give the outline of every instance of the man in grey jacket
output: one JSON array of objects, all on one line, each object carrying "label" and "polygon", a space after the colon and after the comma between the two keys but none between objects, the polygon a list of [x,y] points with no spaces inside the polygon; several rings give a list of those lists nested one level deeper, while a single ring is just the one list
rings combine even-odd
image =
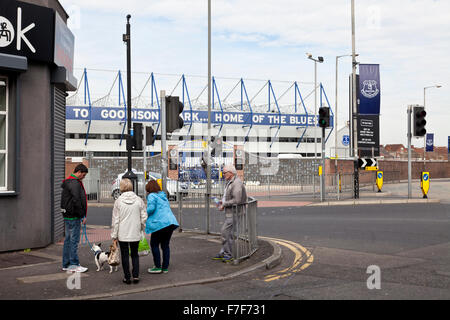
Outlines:
[{"label": "man in grey jacket", "polygon": [[245,187],[243,183],[237,175],[236,168],[232,165],[226,165],[223,169],[223,174],[227,182],[225,188],[224,195],[218,206],[220,211],[225,211],[225,220],[221,230],[222,242],[222,247],[219,254],[212,259],[217,260],[221,260],[225,262],[232,260],[233,234],[233,210],[239,212],[243,208],[239,206],[247,203],[247,196]]}]

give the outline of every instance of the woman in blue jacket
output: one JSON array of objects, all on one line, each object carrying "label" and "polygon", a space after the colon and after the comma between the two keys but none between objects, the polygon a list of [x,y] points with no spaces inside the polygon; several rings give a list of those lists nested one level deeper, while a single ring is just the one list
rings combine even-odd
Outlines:
[{"label": "woman in blue jacket", "polygon": [[[151,180],[146,184],[147,198],[147,208],[148,218],[146,222],[146,233],[151,235],[150,244],[153,256],[154,263],[154,267],[148,269],[148,273],[167,273],[170,260],[170,249],[169,244],[173,231],[180,226],[179,225],[170,207],[170,205],[166,195],[161,189],[157,181]],[[162,267],[159,246],[161,246],[163,256]]]}]

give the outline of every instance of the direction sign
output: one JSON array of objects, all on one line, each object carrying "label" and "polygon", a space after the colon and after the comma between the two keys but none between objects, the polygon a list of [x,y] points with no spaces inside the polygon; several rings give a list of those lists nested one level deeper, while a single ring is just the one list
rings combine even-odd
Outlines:
[{"label": "direction sign", "polygon": [[374,158],[361,158],[359,159],[358,160],[358,164],[359,168],[367,170],[378,170],[373,168],[375,168],[379,167],[378,166],[377,160]]}]

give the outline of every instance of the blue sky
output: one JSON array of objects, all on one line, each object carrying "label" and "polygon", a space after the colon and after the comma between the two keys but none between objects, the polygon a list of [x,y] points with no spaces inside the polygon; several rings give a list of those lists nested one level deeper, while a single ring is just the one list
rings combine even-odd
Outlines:
[{"label": "blue sky", "polygon": [[[212,0],[212,73],[228,86],[235,82],[224,78],[261,79],[250,90],[253,95],[266,79],[303,82],[302,93],[306,95],[313,89],[314,65],[306,56],[306,51],[326,59],[318,68],[318,78],[324,85],[333,108],[335,97],[335,56],[351,53],[351,33],[350,0],[322,0],[318,1],[292,0]],[[417,0],[379,1],[356,0],[356,49],[361,63],[380,63],[382,100],[380,126],[381,143],[406,143],[406,109],[408,104],[423,104],[423,87],[438,84],[443,86],[439,89],[427,89],[428,132],[435,133],[435,145],[446,146],[449,130],[450,110],[450,1]],[[132,70],[149,73],[133,76],[133,95],[138,94],[150,72],[161,74],[160,78],[167,74],[203,76],[192,80],[192,96],[201,91],[201,87],[207,83],[207,0],[135,0],[121,1],[99,0],[59,0],[71,16],[69,24],[76,37],[75,67],[77,76],[80,80],[82,68],[116,70],[125,70],[125,48],[121,38],[125,31],[126,15],[132,14]],[[340,124],[348,120],[348,75],[351,71],[351,58],[341,58],[339,64],[339,90],[338,111]],[[114,73],[92,72],[90,83],[93,95],[103,96],[114,81]],[[284,91],[286,83],[274,83],[278,95]],[[314,100],[311,96],[307,101],[308,108],[313,109]],[[423,140],[413,140],[413,144],[423,147]],[[220,95],[228,93],[224,88]]]}]

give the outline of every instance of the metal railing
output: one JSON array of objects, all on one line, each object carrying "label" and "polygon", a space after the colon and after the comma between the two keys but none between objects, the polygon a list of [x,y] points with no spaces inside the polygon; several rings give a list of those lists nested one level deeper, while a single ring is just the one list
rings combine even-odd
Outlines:
[{"label": "metal railing", "polygon": [[[217,235],[221,235],[221,228],[225,220],[225,211],[219,211],[213,199],[216,198],[221,199],[223,195],[224,189],[225,181],[219,181],[212,186],[210,199],[206,199],[206,188],[202,187],[194,188],[190,188],[177,195],[177,202],[171,205],[173,211],[180,225],[180,231],[189,231]],[[233,237],[234,241],[233,254],[233,260],[236,264],[249,257],[258,249],[257,236],[257,201],[249,196],[247,204],[233,206],[232,210],[233,214]],[[207,206],[209,206],[209,216],[208,213]]]},{"label": "metal railing", "polygon": [[248,258],[258,250],[257,233],[257,201],[252,198],[248,203],[241,205],[234,205],[232,209],[233,213],[233,250],[232,252],[235,265]]},{"label": "metal railing", "polygon": [[[309,174],[293,174],[281,173],[277,176],[266,176],[254,177],[255,180],[245,180],[247,195],[254,198],[279,197],[288,196],[293,197],[298,196],[305,199],[315,199],[320,197],[320,178],[317,173]],[[178,199],[178,204],[183,203],[182,207],[178,206],[180,212],[184,212],[184,208],[189,209],[186,214],[197,220],[196,225],[188,228],[196,229],[200,226],[205,230],[209,231],[206,225],[208,219],[204,214],[206,206],[205,202],[206,184],[203,180],[186,180],[182,181],[168,180],[169,200]],[[327,174],[325,178],[327,198],[339,200],[352,197],[354,178],[353,173]],[[110,180],[86,178],[83,182],[90,201],[103,202],[114,202],[113,192],[118,186],[114,186]],[[376,171],[359,171],[359,182],[360,188],[371,188],[376,192]],[[220,199],[223,194],[225,181],[221,179],[213,181],[211,195]],[[401,180],[400,171],[384,171],[384,184],[397,183]],[[214,231],[221,231],[217,226],[217,215],[210,214],[210,228]],[[139,195],[145,197],[142,183],[139,188]],[[210,206],[212,211],[216,210],[213,202]],[[178,197],[177,189],[182,195]],[[191,212],[196,209],[197,213]]]}]

